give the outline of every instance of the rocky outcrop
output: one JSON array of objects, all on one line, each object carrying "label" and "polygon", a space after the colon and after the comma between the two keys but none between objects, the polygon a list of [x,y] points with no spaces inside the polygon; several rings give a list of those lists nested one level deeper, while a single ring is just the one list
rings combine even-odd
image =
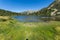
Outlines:
[{"label": "rocky outcrop", "polygon": [[48,9],[55,10],[51,12],[51,16],[55,16],[56,15],[59,10],[60,12],[60,0],[56,0],[50,5],[49,5]]}]

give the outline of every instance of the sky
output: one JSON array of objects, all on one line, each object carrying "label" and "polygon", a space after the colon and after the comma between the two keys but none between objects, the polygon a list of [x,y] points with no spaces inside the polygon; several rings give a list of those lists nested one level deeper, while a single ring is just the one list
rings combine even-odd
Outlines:
[{"label": "sky", "polygon": [[10,11],[17,12],[21,12],[29,10],[39,10],[45,7],[46,7],[51,4],[54,0],[0,0],[0,9],[9,10]]}]

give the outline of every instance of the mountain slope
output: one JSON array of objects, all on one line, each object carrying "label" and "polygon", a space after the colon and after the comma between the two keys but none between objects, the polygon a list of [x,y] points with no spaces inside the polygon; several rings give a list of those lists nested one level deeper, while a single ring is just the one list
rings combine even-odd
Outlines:
[{"label": "mountain slope", "polygon": [[[6,11],[6,10],[2,10],[2,9],[0,9],[0,16],[37,15],[37,16],[56,16],[56,15],[60,15],[59,11],[60,12],[60,1],[59,0],[56,0],[47,7],[37,11],[24,11],[24,12],[16,13],[16,12]],[[57,9],[55,10],[55,9]],[[57,10],[57,11],[56,11]]]},{"label": "mountain slope", "polygon": [[13,12],[1,9],[0,10],[0,16],[13,16],[22,15],[19,13]]}]

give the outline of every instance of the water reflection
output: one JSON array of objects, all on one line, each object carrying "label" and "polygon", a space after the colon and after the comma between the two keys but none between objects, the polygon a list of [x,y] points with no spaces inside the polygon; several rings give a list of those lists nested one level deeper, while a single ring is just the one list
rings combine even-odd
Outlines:
[{"label": "water reflection", "polygon": [[25,22],[35,22],[42,21],[41,19],[40,21],[40,16],[15,16],[12,18],[14,18],[20,21]]},{"label": "water reflection", "polygon": [[47,17],[37,16],[14,16],[12,17],[22,22],[42,22],[43,20],[43,22],[52,20],[52,18],[53,18],[54,21],[55,19],[55,18],[51,17]]}]

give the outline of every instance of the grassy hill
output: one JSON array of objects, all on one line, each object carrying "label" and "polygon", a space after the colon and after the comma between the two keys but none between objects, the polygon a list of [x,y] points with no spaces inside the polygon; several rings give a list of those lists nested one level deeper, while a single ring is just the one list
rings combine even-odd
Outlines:
[{"label": "grassy hill", "polygon": [[13,12],[1,9],[0,10],[0,16],[16,16],[21,15],[21,13]]}]

